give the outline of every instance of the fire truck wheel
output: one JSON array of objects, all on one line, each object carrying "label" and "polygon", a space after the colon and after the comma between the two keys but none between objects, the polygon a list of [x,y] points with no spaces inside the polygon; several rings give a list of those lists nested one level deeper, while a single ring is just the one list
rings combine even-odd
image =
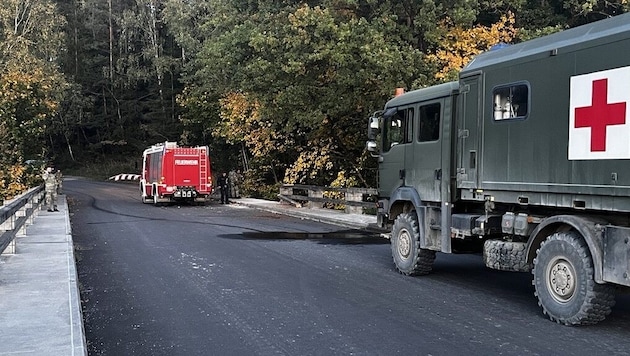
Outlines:
[{"label": "fire truck wheel", "polygon": [[497,240],[488,240],[484,242],[483,256],[484,262],[487,267],[498,270],[520,272],[530,272],[532,268],[531,264],[527,263],[526,258],[526,242],[516,242]]},{"label": "fire truck wheel", "polygon": [[397,270],[404,275],[426,275],[431,271],[433,263],[435,259],[435,251],[420,248],[418,221],[415,212],[412,212],[400,214],[396,219],[392,228],[391,245],[393,259]]},{"label": "fire truck wheel", "polygon": [[594,268],[590,252],[584,240],[578,233],[572,231],[568,232],[559,232],[550,236],[541,245],[534,260],[533,277],[533,284],[535,288],[535,294],[544,313],[553,321],[567,325],[585,325],[594,324],[605,319],[614,304],[614,286],[607,284],[599,284],[594,281]]}]

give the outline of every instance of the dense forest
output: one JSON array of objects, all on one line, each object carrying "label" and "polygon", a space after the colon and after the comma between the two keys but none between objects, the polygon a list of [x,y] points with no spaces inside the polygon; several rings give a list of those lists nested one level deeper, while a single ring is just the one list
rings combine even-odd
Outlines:
[{"label": "dense forest", "polygon": [[626,12],[630,7],[628,0],[613,1],[591,0],[299,0],[0,0],[0,198],[9,196],[35,183],[33,162],[47,161],[73,173],[94,169],[102,175],[137,172],[142,149],[159,142],[176,141],[184,145],[210,145],[215,170],[245,169],[248,189],[252,194],[263,194],[281,182],[344,186],[375,186],[375,162],[364,151],[366,117],[384,105],[398,87],[409,90],[456,78],[457,71],[475,55],[499,43],[514,43]]}]

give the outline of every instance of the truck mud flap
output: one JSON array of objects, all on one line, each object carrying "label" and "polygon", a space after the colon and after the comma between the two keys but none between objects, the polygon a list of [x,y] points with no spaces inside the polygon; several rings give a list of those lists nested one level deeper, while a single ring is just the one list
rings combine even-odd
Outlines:
[{"label": "truck mud flap", "polygon": [[425,207],[418,208],[418,212],[423,215],[418,217],[422,223],[420,228],[424,229],[420,244],[420,248],[437,251],[441,251],[442,246],[440,220],[441,222],[441,212],[439,208],[429,207]]},{"label": "truck mud flap", "polygon": [[608,282],[626,286],[630,286],[630,228],[619,227],[615,226],[608,226],[605,231],[604,248],[603,279]]}]

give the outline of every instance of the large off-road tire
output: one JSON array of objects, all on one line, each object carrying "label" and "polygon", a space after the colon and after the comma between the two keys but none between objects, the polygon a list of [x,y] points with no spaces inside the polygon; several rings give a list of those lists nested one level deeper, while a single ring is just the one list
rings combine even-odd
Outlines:
[{"label": "large off-road tire", "polygon": [[484,244],[483,259],[487,267],[498,270],[520,272],[530,272],[532,269],[532,265],[526,262],[526,242],[514,242],[498,240],[487,240]]},{"label": "large off-road tire", "polygon": [[615,289],[613,285],[605,284],[599,284],[594,281],[594,269],[591,255],[585,240],[577,233],[572,231],[555,233],[547,238],[537,251],[537,256],[534,260],[533,277],[533,284],[535,288],[535,294],[544,313],[553,321],[567,325],[583,325],[594,324],[605,319],[615,302],[614,297]]},{"label": "large off-road tire", "polygon": [[396,267],[399,272],[406,275],[425,275],[430,272],[436,255],[435,251],[419,248],[419,240],[420,236],[416,212],[402,213],[397,217],[392,228],[391,245],[393,259]]}]

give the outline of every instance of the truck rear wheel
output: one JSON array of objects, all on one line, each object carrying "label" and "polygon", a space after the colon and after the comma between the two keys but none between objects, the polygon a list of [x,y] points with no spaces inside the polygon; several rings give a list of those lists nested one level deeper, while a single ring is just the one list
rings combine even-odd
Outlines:
[{"label": "truck rear wheel", "polygon": [[406,275],[426,275],[431,271],[433,263],[435,259],[436,252],[428,249],[421,249],[419,243],[420,236],[417,218],[415,212],[410,212],[401,214],[397,217],[392,228],[391,245],[393,259],[396,267],[399,272]]},{"label": "truck rear wheel", "polygon": [[575,232],[557,232],[546,239],[537,251],[537,256],[534,260],[533,277],[533,284],[535,288],[535,294],[544,313],[553,321],[567,325],[583,325],[594,324],[605,319],[614,304],[614,286],[606,284],[599,284],[594,281],[594,269],[590,252],[583,238]]}]

